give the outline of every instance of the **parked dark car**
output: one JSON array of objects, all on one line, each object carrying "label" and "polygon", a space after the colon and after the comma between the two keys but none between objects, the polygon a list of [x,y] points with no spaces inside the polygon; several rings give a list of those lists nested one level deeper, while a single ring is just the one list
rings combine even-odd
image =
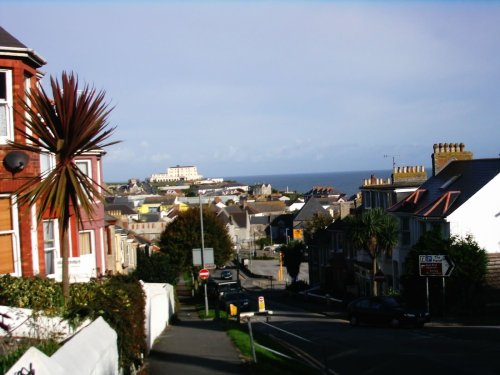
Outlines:
[{"label": "parked dark car", "polygon": [[222,281],[213,279],[209,279],[207,282],[208,293],[209,297],[219,299],[224,293],[229,292],[234,292],[242,290],[240,282],[236,281]]},{"label": "parked dark car", "polygon": [[242,291],[237,292],[227,292],[222,295],[220,299],[220,308],[225,310],[226,312],[230,312],[230,304],[236,305],[239,311],[250,311],[250,300],[248,294]]},{"label": "parked dark car", "polygon": [[424,309],[413,309],[405,307],[396,297],[384,296],[382,297],[361,297],[351,302],[347,307],[347,311],[351,325],[355,326],[361,323],[374,324],[388,324],[393,327],[397,327],[403,325],[410,325],[418,327],[422,327],[425,323],[430,321],[430,316]]},{"label": "parked dark car", "polygon": [[223,270],[220,275],[220,278],[223,280],[232,280],[233,278],[232,272],[229,270]]}]

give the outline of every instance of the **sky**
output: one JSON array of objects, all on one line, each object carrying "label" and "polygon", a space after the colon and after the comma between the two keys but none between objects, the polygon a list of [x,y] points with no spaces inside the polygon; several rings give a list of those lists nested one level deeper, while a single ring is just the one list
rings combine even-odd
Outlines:
[{"label": "sky", "polygon": [[145,179],[172,166],[195,166],[204,177],[213,177],[390,169],[394,160],[397,166],[419,165],[430,166],[434,143],[461,143],[478,158],[498,157],[500,153],[500,1],[476,1],[223,1],[54,1],[3,0],[0,4],[0,25],[16,38],[47,60],[43,82],[46,87],[50,76],[60,78],[62,71],[75,72],[81,81],[106,92],[106,99],[114,108],[109,118],[109,126],[117,126],[112,139],[123,141],[106,149],[103,170],[106,182],[126,181],[131,178]]}]

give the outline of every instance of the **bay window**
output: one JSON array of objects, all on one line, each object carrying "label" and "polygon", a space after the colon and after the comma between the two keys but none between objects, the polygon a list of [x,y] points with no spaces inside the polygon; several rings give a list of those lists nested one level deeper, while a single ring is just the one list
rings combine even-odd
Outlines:
[{"label": "bay window", "polygon": [[12,87],[12,72],[9,70],[0,69],[0,144],[5,144],[9,140],[13,140],[13,110]]}]

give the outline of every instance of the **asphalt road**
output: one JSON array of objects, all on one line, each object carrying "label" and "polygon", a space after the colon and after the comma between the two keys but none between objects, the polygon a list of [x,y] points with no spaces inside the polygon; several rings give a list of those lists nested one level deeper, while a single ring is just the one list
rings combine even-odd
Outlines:
[{"label": "asphalt road", "polygon": [[302,353],[303,357],[319,367],[318,373],[325,373],[346,375],[427,374],[452,374],[457,375],[500,374],[500,326],[476,326],[472,327],[443,325],[432,323],[422,329],[378,327],[367,326],[351,327],[346,320],[333,318],[307,311],[292,305],[275,302],[269,295],[266,299],[266,307],[275,313],[268,325],[263,319],[254,321],[254,328],[281,339]]},{"label": "asphalt road", "polygon": [[[278,258],[271,260],[258,260],[252,259],[248,264],[247,268],[251,273],[260,275],[271,276],[273,277],[272,287],[275,288],[283,289],[287,283],[291,282],[287,274],[286,267],[282,267],[283,280],[278,280],[278,275],[280,267]],[[308,282],[309,278],[308,263],[302,263],[300,269],[298,279]],[[263,283],[262,280],[254,279],[255,284],[260,287],[265,288],[271,287],[271,281]],[[221,269],[216,269],[211,271],[211,276],[216,279],[220,279]],[[226,268],[231,270],[233,274],[233,280],[236,280],[237,276],[237,271],[235,267],[230,266]],[[244,273],[240,271],[240,276],[244,279]],[[247,287],[251,288],[251,283],[249,283]]]},{"label": "asphalt road", "polygon": [[[338,375],[380,375],[384,374],[427,375],[477,375],[500,374],[500,326],[483,325],[465,326],[432,322],[421,329],[409,328],[393,328],[377,326],[365,326],[351,327],[341,314],[332,314],[332,308],[322,309],[321,304],[315,306],[314,310],[321,313],[312,313],[310,304],[305,309],[303,300],[286,296],[280,285],[275,284],[272,291],[265,285],[261,291],[258,287],[260,280],[247,278],[242,275],[243,285],[252,291],[255,307],[258,296],[265,296],[266,309],[273,310],[273,316],[268,323],[265,318],[254,318],[253,328],[273,336],[292,348],[305,360],[318,368],[318,373]],[[251,269],[253,273],[265,275],[275,275],[279,267],[278,261],[254,261]],[[234,279],[236,279],[236,269],[232,269]],[[217,277],[219,269],[213,275]],[[329,315],[324,315],[327,310]]]}]

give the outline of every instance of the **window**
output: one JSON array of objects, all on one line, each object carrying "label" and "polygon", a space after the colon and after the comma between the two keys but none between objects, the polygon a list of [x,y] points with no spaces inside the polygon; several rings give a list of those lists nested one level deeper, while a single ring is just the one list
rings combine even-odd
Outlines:
[{"label": "window", "polygon": [[91,178],[91,172],[90,161],[88,160],[79,160],[75,161],[76,166],[87,176]]},{"label": "window", "polygon": [[[26,75],[25,74],[24,81],[24,89],[27,94],[31,93],[31,80],[30,76]],[[29,96],[27,96],[26,99],[26,104],[31,107],[31,102]],[[26,130],[27,134],[31,135],[32,133],[31,128],[30,130],[27,126]],[[31,118],[29,114],[26,111],[25,117],[26,115],[26,120],[28,120]],[[26,141],[29,143],[32,143],[28,141]]]},{"label": "window", "polygon": [[419,224],[419,235],[421,236],[427,232],[427,223],[424,221],[420,221]]},{"label": "window", "polygon": [[90,179],[92,179],[91,161],[89,160],[76,160],[75,163],[76,165],[80,170],[84,174]]},{"label": "window", "polygon": [[43,222],[44,247],[45,261],[45,275],[55,274],[55,260],[57,256],[57,247],[56,232],[57,234],[56,222],[53,220],[48,220]]},{"label": "window", "polygon": [[79,245],[80,255],[88,255],[93,253],[93,232],[91,231],[81,231],[79,234]]},{"label": "window", "polygon": [[371,208],[372,203],[371,202],[371,195],[370,191],[364,191],[363,193],[363,197],[364,201],[363,201],[365,208]]},{"label": "window", "polygon": [[402,217],[401,220],[401,230],[402,236],[401,241],[402,239],[402,245],[410,245],[410,222],[408,217]]},{"label": "window", "polygon": [[7,140],[13,140],[13,114],[12,91],[12,74],[10,70],[0,70],[0,143],[6,143]]},{"label": "window", "polygon": [[0,274],[9,274],[15,272],[14,261],[14,237],[13,222],[11,201],[10,197],[0,197]]},{"label": "window", "polygon": [[46,154],[42,153],[41,155],[40,153],[40,164],[41,174],[42,178],[43,178],[55,168],[56,158],[55,160],[55,155],[51,154]]}]

